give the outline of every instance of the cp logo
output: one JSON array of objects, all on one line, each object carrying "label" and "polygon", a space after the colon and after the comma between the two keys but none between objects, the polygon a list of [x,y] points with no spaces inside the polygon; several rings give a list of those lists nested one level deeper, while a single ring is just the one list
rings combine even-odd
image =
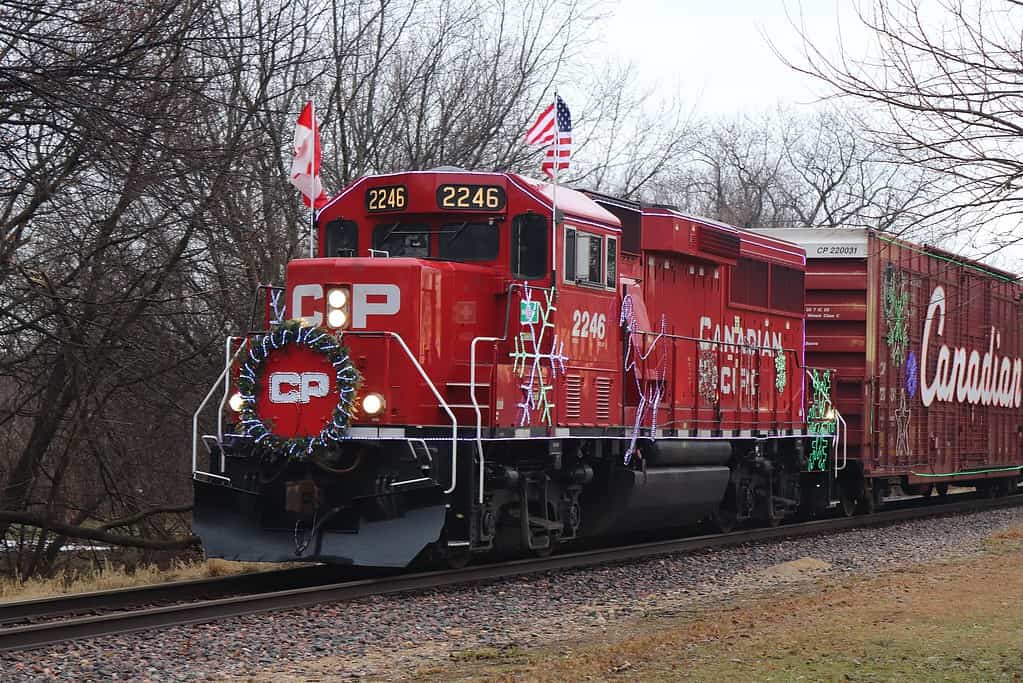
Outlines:
[{"label": "cp logo", "polygon": [[[357,283],[352,285],[352,329],[364,329],[368,327],[368,316],[392,316],[399,312],[401,304],[401,290],[397,285],[385,283],[375,283],[363,284]],[[317,326],[323,323],[324,317],[322,309],[324,296],[324,287],[319,284],[297,284],[292,291],[292,301],[289,316],[296,318],[305,318],[309,324]],[[305,303],[309,298],[318,304],[311,314]]]},{"label": "cp logo", "polygon": [[[312,398],[326,397],[329,392],[329,378],[327,374],[319,372],[305,372],[300,374],[293,372],[277,372],[270,375],[270,402],[280,404],[309,403]],[[284,387],[290,387],[289,391],[284,391]]]}]

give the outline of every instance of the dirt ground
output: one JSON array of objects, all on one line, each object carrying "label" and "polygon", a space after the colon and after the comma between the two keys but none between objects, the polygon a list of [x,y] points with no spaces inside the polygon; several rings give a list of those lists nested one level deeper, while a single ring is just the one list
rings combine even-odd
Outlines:
[{"label": "dirt ground", "polygon": [[807,579],[767,598],[741,600],[667,618],[624,622],[602,634],[558,643],[546,649],[481,649],[452,652],[447,663],[420,668],[413,679],[427,681],[487,680],[494,681],[576,681],[605,680],[678,681],[1016,681],[1023,678],[1023,529],[1013,529],[988,539],[988,552],[967,560],[930,564],[873,577],[845,581],[813,576],[820,560],[809,558],[769,570],[794,575],[803,572]]}]

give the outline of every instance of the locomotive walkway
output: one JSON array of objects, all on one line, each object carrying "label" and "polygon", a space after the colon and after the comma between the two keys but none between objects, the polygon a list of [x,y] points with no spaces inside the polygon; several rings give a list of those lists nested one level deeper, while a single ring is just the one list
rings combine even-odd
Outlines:
[{"label": "locomotive walkway", "polygon": [[[333,571],[336,578],[337,568],[311,567],[169,585],[0,605],[0,623],[61,616],[89,611],[120,609],[124,611],[66,618],[43,622],[10,626],[0,629],[0,651],[22,650],[72,640],[221,620],[235,616],[365,598],[370,596],[419,591],[546,572],[636,560],[663,555],[784,539],[821,535],[848,529],[881,526],[922,518],[1017,506],[1023,503],[1023,494],[988,500],[971,494],[944,504],[920,504],[863,517],[838,518],[721,534],[652,542],[450,570],[320,584]],[[197,601],[196,597],[246,591],[250,593]],[[270,589],[291,581],[313,583],[296,588]],[[141,607],[160,601],[194,600],[173,605]]]}]

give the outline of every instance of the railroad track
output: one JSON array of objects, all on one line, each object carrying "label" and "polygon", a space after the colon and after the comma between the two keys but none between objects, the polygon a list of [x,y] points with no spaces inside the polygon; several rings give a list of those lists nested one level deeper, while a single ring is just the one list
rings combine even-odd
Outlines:
[{"label": "railroad track", "polygon": [[364,578],[372,574],[368,571],[342,567],[316,565],[201,579],[177,581],[131,588],[113,589],[29,600],[0,603],[0,627],[10,627],[15,624],[38,622],[47,619],[138,608],[247,594],[264,593],[334,582],[343,577],[349,579]]},{"label": "railroad track", "polygon": [[[984,499],[968,493],[963,499],[937,505],[921,505],[876,513],[868,517],[837,518],[764,528],[598,549],[463,568],[314,585],[188,602],[166,606],[150,607],[0,628],[0,651],[29,649],[66,641],[205,622],[281,609],[312,606],[323,603],[354,600],[371,596],[410,592],[553,571],[634,560],[680,552],[688,552],[782,539],[815,536],[849,529],[881,526],[928,517],[1023,505],[1023,493],[996,499]],[[112,602],[101,603],[103,597],[116,601],[127,600],[115,594],[129,591],[106,591],[82,596],[80,605],[88,605],[87,609],[111,609]],[[0,607],[0,622],[17,609],[30,610],[29,604],[47,601],[25,601]],[[134,601],[115,603],[138,605],[142,590],[133,588]],[[166,594],[157,590],[175,590],[171,587],[157,586],[149,596]],[[324,571],[323,567],[315,567],[306,569]]]}]

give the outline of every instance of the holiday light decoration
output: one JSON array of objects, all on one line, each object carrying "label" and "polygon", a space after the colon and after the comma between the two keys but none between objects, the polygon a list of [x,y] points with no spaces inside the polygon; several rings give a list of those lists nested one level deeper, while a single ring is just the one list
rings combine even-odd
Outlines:
[{"label": "holiday light decoration", "polygon": [[698,352],[698,392],[701,398],[706,402],[713,404],[718,403],[718,380],[719,374],[717,362],[717,354],[714,348],[701,348]]},{"label": "holiday light decoration", "polygon": [[908,306],[909,296],[902,273],[896,269],[894,265],[889,263],[886,270],[884,289],[884,309],[887,332],[886,340],[893,366],[897,368],[901,366],[908,346]]},{"label": "holiday light decoration", "polygon": [[809,471],[824,471],[826,467],[828,454],[836,430],[837,420],[832,413],[831,394],[831,371],[825,370],[811,369],[810,373],[811,387],[811,399],[807,421],[809,434],[813,437],[811,444],[811,451],[807,465]]},{"label": "holiday light decoration", "polygon": [[917,358],[914,351],[910,351],[907,358],[905,368],[905,379],[906,389],[910,398],[915,398],[919,385],[919,376],[918,378],[919,368]]},{"label": "holiday light decoration", "polygon": [[785,353],[782,349],[775,349],[775,384],[776,388],[779,393],[784,393],[787,383],[787,373]]},{"label": "holiday light decoration", "polygon": [[909,428],[911,420],[911,410],[907,403],[906,395],[900,391],[900,403],[894,414],[896,423],[896,452],[897,458],[901,461],[907,461],[910,455],[910,437]]},{"label": "holiday light decoration", "polygon": [[[640,353],[637,348],[640,335],[631,294],[623,297],[619,325],[624,327],[627,333],[626,350],[624,358],[624,371],[633,375],[639,397],[630,443],[624,455],[624,464],[628,465],[636,451],[640,432],[645,418],[649,414],[649,431],[651,440],[655,438],[657,425],[657,412],[665,391],[667,374],[667,344],[658,344],[667,332],[667,317],[662,315],[659,333],[650,344],[645,353]],[[637,364],[646,362],[655,349],[660,348],[658,363],[650,379],[643,381]]]},{"label": "holiday light decoration", "polygon": [[[520,427],[532,423],[535,412],[539,420],[551,427],[552,414],[555,404],[552,399],[552,394],[559,371],[564,374],[568,357],[564,355],[564,343],[554,331],[553,313],[557,310],[554,300],[554,288],[546,289],[535,288],[525,285],[520,306],[520,333],[513,339],[514,347],[509,355],[513,362],[513,370],[523,380],[520,387],[524,399],[518,403]],[[543,293],[543,300],[533,298],[535,290]]]},{"label": "holiday light decoration", "polygon": [[[272,458],[282,452],[289,460],[304,461],[318,448],[326,448],[342,440],[350,422],[354,395],[360,381],[359,373],[351,362],[348,349],[328,331],[322,328],[305,326],[300,320],[289,320],[273,324],[269,333],[258,343],[254,343],[240,372],[237,384],[242,400],[239,422],[235,431],[250,438]],[[335,372],[338,402],[328,423],[316,436],[285,438],[273,433],[270,427],[257,415],[257,386],[262,380],[262,367],[269,355],[291,344],[304,346],[325,356]]]}]

